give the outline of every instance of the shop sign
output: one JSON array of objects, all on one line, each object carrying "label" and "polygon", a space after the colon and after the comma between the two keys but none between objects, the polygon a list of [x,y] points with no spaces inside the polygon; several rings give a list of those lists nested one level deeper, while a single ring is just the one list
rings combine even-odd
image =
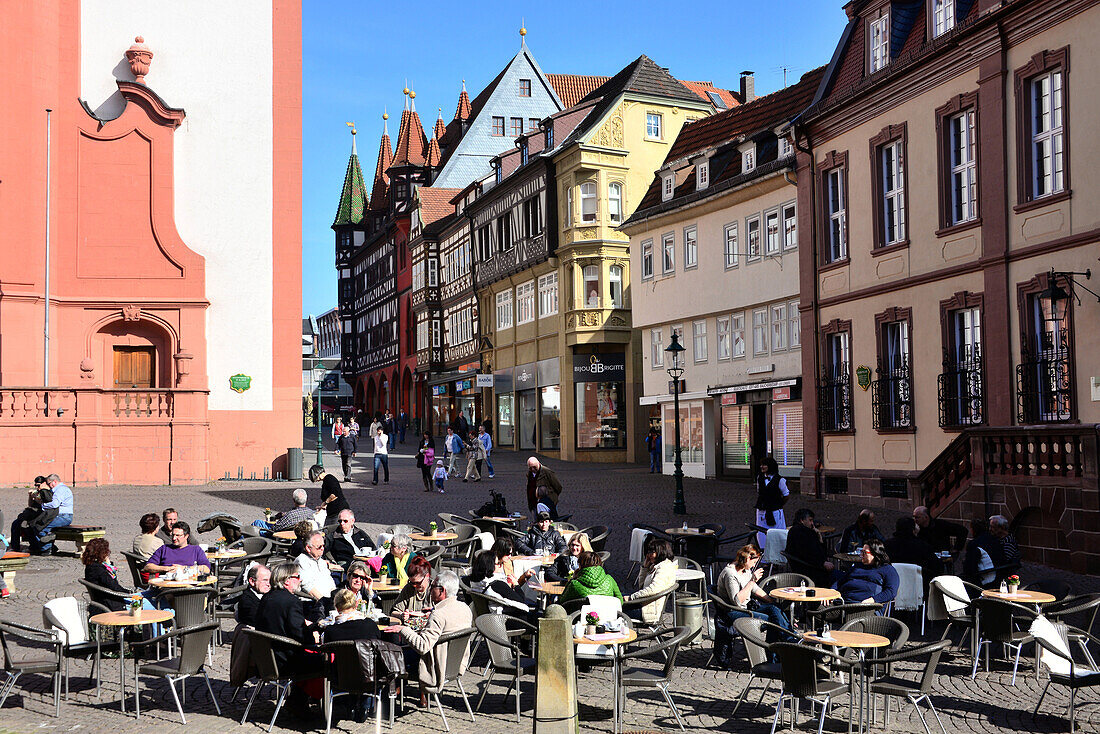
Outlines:
[{"label": "shop sign", "polygon": [[432,395],[437,397],[442,396],[447,394],[447,385],[436,385],[432,387]]},{"label": "shop sign", "polygon": [[490,388],[494,387],[494,374],[478,374],[476,377],[476,387],[481,388]]},{"label": "shop sign", "polygon": [[677,391],[677,381],[679,384],[678,392],[682,395],[686,392],[686,379],[681,379],[679,380],[668,380],[668,394],[675,394]]},{"label": "shop sign", "polygon": [[772,388],[772,397],[773,401],[781,401],[790,400],[791,396],[791,391],[790,387]]},{"label": "shop sign", "polygon": [[533,388],[536,386],[536,372],[533,364],[526,365],[515,367],[514,378],[515,389],[518,390]]},{"label": "shop sign", "polygon": [[729,393],[721,395],[721,405],[725,406],[728,405],[736,405],[738,402],[737,393]]},{"label": "shop sign", "polygon": [[869,389],[871,382],[871,369],[865,365],[859,365],[856,369],[857,384],[865,391]]},{"label": "shop sign", "polygon": [[471,380],[464,380],[456,382],[455,387],[456,393],[465,391],[471,388],[473,384]]},{"label": "shop sign", "polygon": [[758,390],[771,390],[782,387],[792,387],[799,383],[797,379],[787,379],[785,380],[780,380],[728,387],[712,388],[708,390],[709,395],[725,394],[741,392],[746,392]]},{"label": "shop sign", "polygon": [[573,355],[573,376],[574,382],[625,381],[625,354],[590,354],[590,355]]},{"label": "shop sign", "polygon": [[252,377],[239,373],[229,377],[229,385],[232,390],[238,393],[242,393],[250,389]]}]

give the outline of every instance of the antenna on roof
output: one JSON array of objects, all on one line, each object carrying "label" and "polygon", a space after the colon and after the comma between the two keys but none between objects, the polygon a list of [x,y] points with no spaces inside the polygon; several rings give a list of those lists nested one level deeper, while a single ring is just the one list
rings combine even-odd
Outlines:
[{"label": "antenna on roof", "polygon": [[384,121],[384,135],[388,137],[388,112],[387,107],[384,106],[384,112],[382,117]]},{"label": "antenna on roof", "polygon": [[352,137],[352,155],[357,155],[356,146],[356,139],[355,137],[357,132],[354,121],[350,121],[345,123],[350,129]]}]

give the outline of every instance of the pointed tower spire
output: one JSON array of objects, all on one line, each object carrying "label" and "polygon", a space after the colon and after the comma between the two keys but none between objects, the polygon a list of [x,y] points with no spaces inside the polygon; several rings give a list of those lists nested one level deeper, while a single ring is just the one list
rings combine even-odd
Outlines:
[{"label": "pointed tower spire", "polygon": [[352,121],[345,124],[351,128],[352,142],[352,150],[348,163],[343,186],[336,215],[332,226],[357,224],[361,221],[365,212],[369,206],[364,180],[356,150],[355,137],[357,132]]},{"label": "pointed tower spire", "polygon": [[525,37],[527,33],[527,29],[525,27],[525,20],[521,18],[521,27],[519,31],[521,38],[521,49],[525,47]]},{"label": "pointed tower spire", "polygon": [[402,113],[394,155],[393,165],[404,166],[412,165],[421,166],[425,164],[428,145],[428,140],[414,104],[409,105],[415,97],[415,91],[408,90],[406,96],[406,107]]},{"label": "pointed tower spire", "polygon": [[383,116],[384,124],[384,131],[381,140],[370,199],[373,210],[382,210],[386,208],[386,196],[388,185],[388,178],[385,171],[391,166],[393,157],[390,138],[388,132],[388,112],[384,112]]},{"label": "pointed tower spire", "polygon": [[460,94],[454,119],[464,122],[470,118],[472,111],[469,97],[468,96],[464,78],[462,81],[462,89]]},{"label": "pointed tower spire", "polygon": [[446,131],[446,126],[442,117],[442,107],[438,107],[438,115],[434,130],[434,138],[441,140]]}]

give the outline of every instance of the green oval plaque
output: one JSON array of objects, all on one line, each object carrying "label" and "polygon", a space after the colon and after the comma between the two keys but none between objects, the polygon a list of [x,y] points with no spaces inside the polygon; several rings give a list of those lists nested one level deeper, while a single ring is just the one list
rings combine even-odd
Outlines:
[{"label": "green oval plaque", "polygon": [[237,374],[229,377],[230,388],[237,393],[242,393],[250,388],[252,377],[242,374]]},{"label": "green oval plaque", "polygon": [[857,383],[864,391],[868,390],[871,384],[871,369],[865,365],[859,365],[856,369],[856,373]]}]

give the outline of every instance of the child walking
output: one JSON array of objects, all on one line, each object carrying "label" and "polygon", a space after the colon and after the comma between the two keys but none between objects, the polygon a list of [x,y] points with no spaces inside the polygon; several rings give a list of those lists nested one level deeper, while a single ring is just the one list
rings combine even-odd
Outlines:
[{"label": "child walking", "polygon": [[436,466],[433,477],[435,485],[439,493],[445,493],[445,481],[448,476],[448,472],[441,459],[436,461]]}]

